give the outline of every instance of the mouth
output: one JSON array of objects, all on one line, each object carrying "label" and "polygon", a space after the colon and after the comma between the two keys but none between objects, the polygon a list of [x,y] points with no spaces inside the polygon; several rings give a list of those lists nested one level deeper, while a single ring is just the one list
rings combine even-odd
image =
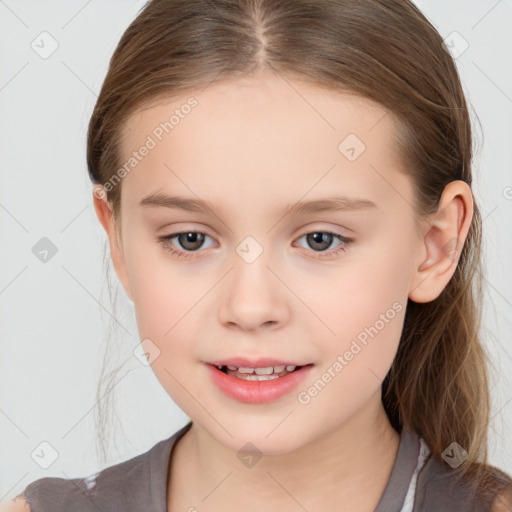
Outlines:
[{"label": "mouth", "polygon": [[285,365],[262,367],[239,367],[232,365],[211,365],[213,366],[224,374],[240,379],[254,381],[266,381],[280,378],[300,370],[305,366],[312,366],[312,364],[301,366],[289,365]]},{"label": "mouth", "polygon": [[290,394],[295,389],[311,374],[314,364],[298,365],[283,365],[281,360],[278,366],[268,366],[264,367],[258,366],[251,367],[247,366],[237,366],[230,364],[222,364],[219,360],[215,363],[207,363],[206,367],[208,368],[212,383],[215,384],[216,388],[228,397],[237,401],[249,404],[260,404],[274,402]]}]

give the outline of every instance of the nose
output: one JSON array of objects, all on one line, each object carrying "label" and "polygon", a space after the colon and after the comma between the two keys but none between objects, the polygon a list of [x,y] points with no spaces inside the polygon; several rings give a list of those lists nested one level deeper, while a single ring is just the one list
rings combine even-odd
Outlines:
[{"label": "nose", "polygon": [[235,259],[234,265],[221,286],[219,295],[220,303],[218,311],[220,322],[230,328],[236,328],[246,331],[254,331],[264,327],[275,329],[282,327],[289,319],[289,306],[287,302],[289,293],[286,287],[277,276],[275,271],[269,267],[264,253],[254,261],[249,263],[242,258]]}]

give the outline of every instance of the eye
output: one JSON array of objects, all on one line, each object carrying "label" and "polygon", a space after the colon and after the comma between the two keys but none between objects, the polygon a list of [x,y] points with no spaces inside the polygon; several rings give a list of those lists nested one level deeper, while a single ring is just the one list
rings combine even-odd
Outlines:
[{"label": "eye", "polygon": [[311,247],[319,249],[313,252],[318,252],[330,246],[335,238],[342,242],[336,248],[326,252],[321,252],[313,257],[322,258],[335,256],[346,251],[348,245],[354,240],[338,234],[326,231],[315,231],[306,234],[299,238],[300,239],[305,237],[308,243]]},{"label": "eye", "polygon": [[[204,241],[205,237],[209,238],[206,233],[189,231],[189,232],[174,233],[166,236],[161,236],[157,237],[159,242],[162,244],[163,248],[172,254],[177,256],[177,258],[192,258],[196,255],[190,255],[189,252],[196,252],[200,248]],[[170,242],[176,237],[179,243],[185,250],[185,251],[177,249]]]},{"label": "eye", "polygon": [[[193,253],[198,252],[203,244],[206,237],[210,238],[206,233],[200,232],[189,231],[156,237],[165,250],[179,258],[191,259],[195,257]],[[354,240],[338,234],[326,231],[316,231],[305,234],[300,239],[306,237],[307,243],[317,250],[313,252],[321,252],[315,257],[322,258],[335,256],[345,251],[347,247]],[[324,250],[331,245],[335,238],[341,242],[337,248],[324,252]],[[184,250],[177,249],[171,242],[176,238],[179,244]]]}]

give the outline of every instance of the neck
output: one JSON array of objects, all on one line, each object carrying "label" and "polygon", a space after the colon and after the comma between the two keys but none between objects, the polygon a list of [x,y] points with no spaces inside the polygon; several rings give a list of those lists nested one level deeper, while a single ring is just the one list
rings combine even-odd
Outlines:
[{"label": "neck", "polygon": [[374,510],[380,500],[390,476],[399,446],[399,435],[390,424],[378,393],[368,404],[345,423],[291,452],[274,455],[264,455],[252,467],[244,467],[235,451],[219,443],[206,431],[195,423],[174,448],[169,475],[169,512],[176,510],[189,510],[194,505],[199,511],[205,502],[210,510],[258,510],[262,508],[297,511],[299,505],[308,510],[319,509],[319,504],[324,504],[327,510]]}]

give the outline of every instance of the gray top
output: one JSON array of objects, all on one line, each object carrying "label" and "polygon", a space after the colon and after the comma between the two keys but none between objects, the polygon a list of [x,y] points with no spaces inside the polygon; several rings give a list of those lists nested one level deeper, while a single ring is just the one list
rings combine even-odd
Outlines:
[{"label": "gray top", "polygon": [[[159,442],[146,452],[121,463],[108,467],[87,479],[69,479],[46,477],[29,484],[21,495],[26,499],[32,512],[169,512],[167,508],[167,478],[172,450],[176,443],[192,426],[192,420],[169,438]],[[455,471],[430,455],[418,474],[413,512],[486,512],[490,510],[489,503],[483,503],[476,499],[476,488],[473,484],[457,479]],[[412,476],[416,467],[421,442],[415,432],[404,428],[400,435],[400,443],[390,478],[375,512],[399,512],[403,505]]]}]

